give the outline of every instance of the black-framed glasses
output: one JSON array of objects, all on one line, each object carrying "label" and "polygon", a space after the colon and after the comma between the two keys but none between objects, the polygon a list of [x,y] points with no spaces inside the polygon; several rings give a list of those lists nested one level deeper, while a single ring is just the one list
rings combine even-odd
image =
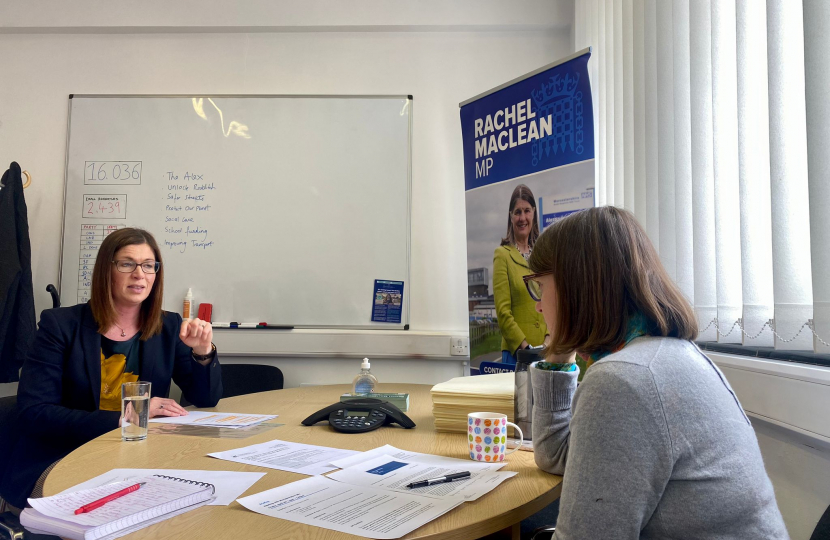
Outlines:
[{"label": "black-framed glasses", "polygon": [[122,273],[131,273],[135,271],[136,267],[140,267],[145,274],[153,274],[157,273],[161,265],[161,261],[148,261],[140,263],[130,260],[114,260],[113,263],[118,271]]},{"label": "black-framed glasses", "polygon": [[526,286],[528,292],[532,299],[537,302],[541,301],[542,294],[540,282],[538,282],[538,278],[552,274],[552,271],[540,272],[542,273],[531,274],[524,276],[523,280]]}]

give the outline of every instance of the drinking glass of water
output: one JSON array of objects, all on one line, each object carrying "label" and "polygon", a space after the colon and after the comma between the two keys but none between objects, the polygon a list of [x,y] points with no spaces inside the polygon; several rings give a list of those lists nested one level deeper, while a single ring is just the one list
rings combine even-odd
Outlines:
[{"label": "drinking glass of water", "polygon": [[148,429],[149,411],[149,406],[151,391],[151,382],[128,382],[122,384],[122,422],[121,427],[123,441],[134,441],[146,439]]}]

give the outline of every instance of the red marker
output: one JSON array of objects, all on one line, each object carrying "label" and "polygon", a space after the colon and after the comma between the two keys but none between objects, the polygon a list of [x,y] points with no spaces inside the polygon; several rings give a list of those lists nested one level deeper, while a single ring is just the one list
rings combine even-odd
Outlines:
[{"label": "red marker", "polygon": [[83,506],[74,511],[75,515],[89,512],[102,506],[105,504],[139,489],[145,483],[143,482],[126,488]]}]

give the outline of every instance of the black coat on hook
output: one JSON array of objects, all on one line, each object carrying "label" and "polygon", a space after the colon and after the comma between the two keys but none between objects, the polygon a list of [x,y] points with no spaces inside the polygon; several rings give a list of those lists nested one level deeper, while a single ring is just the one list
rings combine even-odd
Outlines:
[{"label": "black coat on hook", "polygon": [[4,186],[0,190],[0,383],[14,382],[19,380],[19,370],[33,341],[36,328],[35,310],[33,294],[30,239],[28,225],[27,210],[24,198],[20,166],[13,161],[0,182]]}]

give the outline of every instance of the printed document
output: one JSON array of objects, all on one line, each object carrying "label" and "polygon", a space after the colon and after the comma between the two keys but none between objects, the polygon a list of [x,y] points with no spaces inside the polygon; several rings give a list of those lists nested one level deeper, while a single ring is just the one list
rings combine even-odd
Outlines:
[{"label": "printed document", "polygon": [[355,451],[276,440],[227,451],[208,454],[209,456],[224,460],[308,475],[317,475],[326,473],[336,469],[330,462],[349,457],[359,452]]},{"label": "printed document", "polygon": [[[487,470],[493,465],[461,460],[459,465],[444,466],[397,458],[390,456],[381,456],[327,475],[330,479],[357,486],[365,486],[398,492],[420,495],[440,499],[461,498],[466,501],[473,501],[490,492],[504,481],[518,473]],[[469,478],[412,489],[405,487],[410,483],[439,477],[465,471],[472,473]]]},{"label": "printed document", "polygon": [[268,415],[212,412],[196,411],[188,411],[188,415],[175,417],[158,417],[148,420],[152,423],[178,424],[187,425],[196,425],[218,427],[226,427],[237,428],[249,426],[279,417],[276,415]]},{"label": "printed document", "polygon": [[112,470],[61,492],[67,493],[94,488],[118,482],[130,482],[143,477],[155,475],[170,476],[187,480],[212,484],[215,488],[215,498],[207,505],[227,506],[246,491],[256,482],[267,473],[261,472],[249,472],[197,470],[159,469],[132,469],[122,468]]},{"label": "printed document", "polygon": [[487,464],[465,459],[460,459],[411,451],[402,450],[390,445],[386,445],[367,451],[361,452],[349,457],[332,462],[335,467],[344,469],[357,464],[382,456],[389,456],[403,460],[416,460],[421,463],[426,463],[444,467],[456,467],[460,470],[472,470],[468,467],[482,466],[482,470],[488,470],[493,471],[498,470],[505,466],[506,462],[493,463]]},{"label": "printed document", "polygon": [[374,539],[396,539],[439,517],[462,503],[462,498],[438,499],[409,494],[399,493],[363,486],[354,486],[333,481],[318,475],[237,500],[240,504],[257,513],[291,521]]}]

